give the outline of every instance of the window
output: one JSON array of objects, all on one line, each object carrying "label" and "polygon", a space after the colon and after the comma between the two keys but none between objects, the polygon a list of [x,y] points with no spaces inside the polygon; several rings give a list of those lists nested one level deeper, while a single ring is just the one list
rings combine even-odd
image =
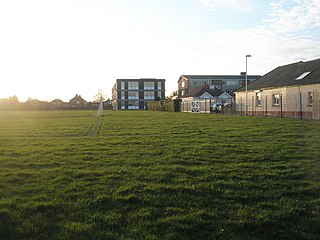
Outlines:
[{"label": "window", "polygon": [[161,82],[158,82],[158,89],[161,90],[161,84],[162,86]]},{"label": "window", "polygon": [[121,101],[121,109],[123,109],[124,111],[125,107],[125,102]]},{"label": "window", "polygon": [[128,109],[132,110],[136,109],[139,109],[139,101],[129,101],[128,104]]},{"label": "window", "polygon": [[128,94],[128,99],[139,99],[139,92],[135,91],[129,91]]},{"label": "window", "polygon": [[145,91],[144,94],[144,99],[153,100],[154,100],[154,92],[152,91]]},{"label": "window", "polygon": [[261,106],[261,92],[257,92],[259,93],[256,93],[256,106]]},{"label": "window", "polygon": [[162,91],[158,91],[158,98],[161,99],[162,99],[161,92]]},{"label": "window", "polygon": [[128,89],[131,90],[138,90],[139,88],[139,83],[137,82],[128,82]]},{"label": "window", "polygon": [[[241,80],[239,81],[240,87],[242,87],[246,85],[246,80]],[[248,82],[249,84],[249,81]]]},{"label": "window", "polygon": [[308,92],[308,106],[311,107],[313,106],[313,93],[312,92]]},{"label": "window", "polygon": [[301,80],[311,73],[312,72],[304,72],[304,73],[300,75],[300,76],[295,79],[297,80]]},{"label": "window", "polygon": [[125,99],[125,92],[123,90],[121,93],[121,99]]},{"label": "window", "polygon": [[154,90],[154,82],[144,82],[144,89],[147,90]]},{"label": "window", "polygon": [[273,94],[272,97],[272,102],[274,106],[279,106],[280,104],[280,94]]},{"label": "window", "polygon": [[238,85],[238,80],[228,80],[226,83],[227,86],[234,86]]},{"label": "window", "polygon": [[121,90],[124,90],[125,88],[125,82],[121,81]]},{"label": "window", "polygon": [[183,89],[185,87],[185,83],[186,82],[182,81],[181,86]]}]

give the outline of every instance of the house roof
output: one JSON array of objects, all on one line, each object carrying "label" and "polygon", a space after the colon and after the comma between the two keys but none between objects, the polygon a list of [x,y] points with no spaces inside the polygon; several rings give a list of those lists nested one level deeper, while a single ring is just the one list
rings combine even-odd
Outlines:
[{"label": "house roof", "polygon": [[[305,62],[302,61],[278,67],[252,83],[248,84],[248,90],[257,90],[265,88],[275,88],[287,86],[304,85],[315,84],[320,83],[320,59],[315,59],[317,60],[313,60]],[[243,91],[245,90],[244,86],[237,91]]]},{"label": "house roof", "polygon": [[183,98],[192,97],[198,97],[202,96],[206,92],[210,94],[211,96],[216,97],[220,96],[223,92],[222,90],[216,88],[212,89],[211,90],[208,84],[203,84],[205,85],[201,85],[193,89],[185,95],[184,94]]},{"label": "house roof", "polygon": [[[244,79],[245,77],[244,73],[239,75],[181,75],[178,81],[178,82],[183,78],[191,80],[192,79],[213,80],[221,80],[226,79],[235,80]],[[261,77],[261,75],[248,75],[248,79],[257,79]]]},{"label": "house roof", "polygon": [[55,99],[50,102],[51,103],[65,103],[60,99]]},{"label": "house roof", "polygon": [[127,78],[129,79],[125,78],[121,78],[123,79],[117,79],[117,81],[165,81],[165,79],[161,78],[162,79],[154,78],[135,78],[137,79],[133,78]]},{"label": "house roof", "polygon": [[84,103],[88,102],[82,98],[81,95],[75,94],[77,95],[68,102],[77,101],[86,102]]}]

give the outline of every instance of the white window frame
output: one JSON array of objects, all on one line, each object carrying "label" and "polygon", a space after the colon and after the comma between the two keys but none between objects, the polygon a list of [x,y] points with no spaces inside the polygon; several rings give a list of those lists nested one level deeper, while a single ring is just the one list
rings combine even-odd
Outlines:
[{"label": "white window frame", "polygon": [[261,92],[257,92],[256,95],[256,106],[261,107],[262,93]]},{"label": "white window frame", "polygon": [[277,94],[273,94],[272,97],[272,105],[275,106],[280,106],[280,95],[281,97],[280,93],[275,93]]}]

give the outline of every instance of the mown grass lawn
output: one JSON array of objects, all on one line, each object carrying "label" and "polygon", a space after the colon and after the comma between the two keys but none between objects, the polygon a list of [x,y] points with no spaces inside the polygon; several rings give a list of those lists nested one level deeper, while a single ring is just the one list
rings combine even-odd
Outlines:
[{"label": "mown grass lawn", "polygon": [[320,239],[320,122],[303,120],[244,117],[139,111],[135,112],[107,112],[106,116],[99,118],[89,111],[62,111],[58,112],[0,112],[0,239],[284,239]]}]

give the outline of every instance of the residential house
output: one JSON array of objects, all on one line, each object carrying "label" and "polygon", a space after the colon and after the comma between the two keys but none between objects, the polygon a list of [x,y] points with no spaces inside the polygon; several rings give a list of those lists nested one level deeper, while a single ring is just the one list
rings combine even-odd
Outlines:
[{"label": "residential house", "polygon": [[52,110],[63,109],[67,109],[69,106],[69,104],[65,102],[64,102],[60,99],[55,99],[50,102],[50,107]]},{"label": "residential house", "polygon": [[[232,96],[233,96],[234,91],[245,85],[245,73],[241,73],[240,75],[181,75],[178,81],[178,97],[182,97],[190,91],[195,88],[202,85],[207,84],[212,88],[217,88],[227,93]],[[252,82],[262,76],[258,75],[248,75],[247,78],[248,82]]]},{"label": "residential house", "polygon": [[117,79],[112,89],[112,105],[114,110],[137,110],[146,109],[147,105],[147,102],[159,100],[165,100],[165,79],[147,78],[142,78],[140,79]]},{"label": "residential house", "polygon": [[181,103],[181,110],[184,112],[206,112],[204,113],[210,112],[211,107],[215,104],[219,103],[220,104],[231,103],[232,101],[232,96],[231,96],[227,93],[222,91],[222,90],[209,85],[210,84],[206,84],[198,86],[190,91],[182,97],[181,98],[182,102]]},{"label": "residential house", "polygon": [[304,62],[302,61],[278,67],[257,80],[249,84],[247,91],[243,88],[239,89],[235,94],[236,96],[237,110],[242,113],[250,115],[256,115],[282,117],[290,117],[320,119],[320,59]]},{"label": "residential house", "polygon": [[25,105],[25,109],[28,110],[46,110],[50,109],[49,104],[49,103],[45,101],[41,101],[36,99],[32,99],[30,98],[23,104]]},{"label": "residential house", "polygon": [[87,101],[82,98],[81,95],[76,94],[76,96],[69,101],[70,106],[73,108],[77,108],[81,109],[86,108],[87,104]]}]

